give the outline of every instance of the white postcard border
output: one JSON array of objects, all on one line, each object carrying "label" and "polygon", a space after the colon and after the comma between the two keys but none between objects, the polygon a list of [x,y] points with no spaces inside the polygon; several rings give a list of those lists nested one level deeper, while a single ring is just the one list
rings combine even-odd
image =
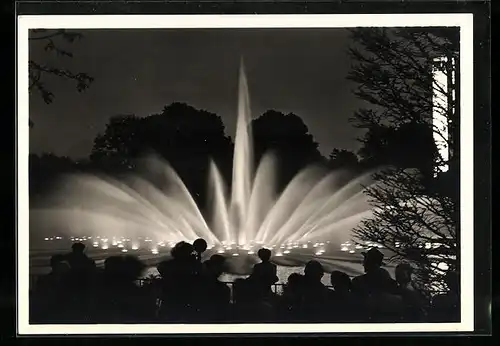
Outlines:
[{"label": "white postcard border", "polygon": [[[181,334],[288,333],[431,332],[474,331],[474,239],[474,235],[473,118],[473,14],[339,14],[335,15],[40,15],[18,16],[17,46],[17,92],[17,170],[18,214],[17,245],[17,323],[18,333],[22,335],[35,334]],[[184,324],[86,325],[29,325],[29,213],[28,166],[29,145],[28,38],[28,29],[105,29],[192,28],[330,28],[353,27],[434,27],[454,26],[460,27],[460,38],[461,80],[460,91],[461,131],[460,135],[461,153],[460,167],[461,181],[460,196],[461,216],[461,323],[329,324],[206,324],[202,325]]]}]

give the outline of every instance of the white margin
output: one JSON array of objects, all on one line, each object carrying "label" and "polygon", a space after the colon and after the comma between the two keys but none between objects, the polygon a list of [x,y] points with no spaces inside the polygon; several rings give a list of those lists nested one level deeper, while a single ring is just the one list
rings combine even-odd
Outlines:
[{"label": "white margin", "polygon": [[[18,16],[17,44],[18,100],[17,166],[18,170],[17,269],[18,288],[17,295],[17,330],[19,335],[40,334],[180,334],[289,333],[430,332],[462,332],[474,330],[474,268],[473,249],[474,245],[473,154],[473,14],[468,14],[344,14],[340,15],[42,15]],[[211,324],[199,325],[177,324],[94,325],[29,325],[29,198],[28,183],[29,123],[28,63],[29,57],[28,30],[37,28],[54,29],[115,29],[182,28],[335,28],[360,27],[430,27],[460,26],[461,94],[460,172],[461,178],[461,323],[343,324]]]}]

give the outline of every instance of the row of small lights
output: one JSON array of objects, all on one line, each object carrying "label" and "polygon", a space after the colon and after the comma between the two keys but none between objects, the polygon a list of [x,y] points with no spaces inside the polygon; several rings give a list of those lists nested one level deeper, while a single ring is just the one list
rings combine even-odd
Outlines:
[{"label": "row of small lights", "polygon": [[[257,244],[262,245],[263,241],[251,241],[250,244],[244,245],[239,245],[235,242],[222,241],[223,249],[230,250],[234,247],[238,248],[249,249]],[[307,249],[312,241],[308,241],[307,244],[290,243],[279,245],[279,249],[287,249],[284,252],[293,248],[297,248],[301,247]],[[363,249],[364,247],[359,244],[355,245],[348,241],[341,244],[341,251],[348,252],[354,251],[350,247],[354,245],[355,249]],[[436,248],[441,245],[437,243],[425,243],[424,245],[420,245],[417,247],[427,249]],[[84,236],[80,237],[70,237],[70,241],[81,241],[92,240],[93,236]],[[382,245],[371,242],[366,242],[365,244],[367,248],[373,247],[382,248],[384,247]],[[64,238],[60,236],[44,237],[45,241],[61,240]],[[121,237],[121,241],[113,237],[113,241],[117,243],[126,242],[131,242],[130,238]],[[144,239],[145,242],[152,242],[153,240],[147,237],[139,237],[136,239],[140,240]],[[99,239],[104,242],[108,242],[108,238],[104,237],[96,236],[95,239]],[[311,246],[315,248],[326,244],[323,242],[319,243],[317,242]],[[395,242],[395,247],[397,248],[401,247],[401,242]],[[169,246],[174,246],[175,242],[169,242]],[[270,248],[277,248],[278,245],[271,245]],[[162,241],[157,244],[163,246],[164,241]],[[327,241],[328,245],[331,242]],[[113,245],[117,245],[114,242]]]},{"label": "row of small lights", "polygon": [[[274,250],[275,248],[278,252],[274,256],[281,257],[290,253],[295,249],[301,248],[306,249],[311,247],[315,248],[324,246],[330,243],[330,241],[325,242],[310,244],[313,242],[309,241],[305,244],[300,244],[295,242],[289,242],[286,244],[279,244],[281,245],[274,244],[269,246],[269,249]],[[224,245],[217,251],[219,254],[223,254],[227,251],[238,250],[246,250],[248,255],[253,255],[256,253],[254,249],[255,246],[263,244],[263,242],[259,241],[253,241],[248,244],[241,245],[234,242],[229,242],[225,241],[221,243]],[[320,249],[315,252],[316,255],[322,255],[325,251],[324,249]],[[239,252],[234,252],[231,256],[239,256]]]},{"label": "row of small lights", "polygon": [[382,245],[371,242],[367,242],[366,241],[365,246],[363,246],[359,244],[354,244],[349,241],[342,243],[341,246],[340,250],[344,252],[348,252],[352,254],[356,252],[356,250],[362,250],[366,248],[383,248],[383,246]]},{"label": "row of small lights", "polygon": [[[80,237],[70,237],[69,239],[73,242],[90,241],[94,240],[92,244],[95,249],[99,247],[103,250],[109,249],[110,245],[117,248],[120,248],[123,253],[130,251],[126,246],[126,244],[132,242],[132,239],[123,237],[122,236],[120,240],[115,237],[112,237],[110,242],[109,238],[105,237],[98,236],[94,237],[90,236],[84,236]],[[158,254],[159,252],[158,247],[166,247],[167,243],[165,241],[161,241],[156,244],[158,245],[151,249],[152,254]],[[144,240],[144,242],[149,243],[153,242],[152,238],[144,237],[138,237],[138,240]],[[43,239],[46,241],[59,240],[64,239],[61,237],[47,237]],[[135,240],[134,242],[130,247],[131,250],[139,250],[139,246]],[[176,244],[173,242],[168,242],[168,246],[172,247]]]},{"label": "row of small lights", "polygon": [[[255,255],[254,246],[262,245],[262,242],[252,242],[249,244],[239,245],[234,242],[223,242],[223,247],[216,251],[220,254],[233,250],[233,248],[247,250],[248,255]],[[290,243],[286,245],[270,245],[271,249],[280,248],[275,256],[280,257],[290,253],[294,249],[301,248],[305,249],[309,248],[311,242],[309,240],[306,244]],[[130,243],[132,239],[122,237],[120,241],[113,237],[111,241],[111,245],[121,249],[121,252],[126,253],[128,250],[123,243]],[[101,242],[101,249],[105,250],[109,248],[109,239],[106,237],[95,236],[93,243],[93,247],[99,247],[99,242]],[[355,254],[355,250],[350,247],[354,246],[358,250],[365,248],[358,244],[355,245],[348,241],[341,244],[341,251]],[[158,247],[174,246],[176,242],[171,242],[159,241],[156,246],[151,249],[152,254],[159,254]],[[449,266],[443,262],[438,263],[432,263],[431,265],[439,270],[446,271]],[[83,241],[92,240],[93,236],[70,237],[70,241]],[[418,247],[429,249],[438,247],[440,244],[424,243],[426,244]],[[366,242],[365,245],[368,248],[374,247],[383,248],[382,245],[371,242]],[[62,240],[63,238],[59,236],[49,237],[44,238],[45,241]],[[323,247],[326,243],[320,242],[312,244],[313,248]],[[322,248],[314,252],[316,256],[320,256],[326,251]],[[135,243],[131,245],[131,250],[139,250],[139,245]],[[143,240],[150,244],[153,240],[147,237]],[[396,242],[394,247],[401,247],[400,243]],[[235,252],[232,256],[239,256],[239,253]],[[210,250],[213,246],[208,246],[207,249]],[[138,239],[142,240],[144,238],[140,237]],[[326,244],[331,243],[327,240]]]},{"label": "row of small lights", "polygon": [[[300,248],[307,249],[311,247],[317,249],[314,255],[321,256],[325,251],[323,247],[331,242],[319,242],[313,243],[310,241],[304,244],[288,242],[290,243],[278,245],[274,244],[269,246],[270,249],[277,249],[276,257],[280,257],[287,254],[290,254],[292,250]],[[217,252],[221,254],[227,251],[238,250],[246,250],[248,255],[252,255],[256,253],[254,247],[264,243],[260,241],[253,241],[248,244],[241,245],[234,242],[230,242],[224,241],[222,247]],[[94,238],[93,247],[97,248],[101,242],[101,249],[105,250],[109,248],[109,238],[97,236],[96,237],[88,236],[70,237],[70,241],[90,241]],[[344,252],[354,253],[359,250],[372,247],[383,248],[382,245],[371,242],[365,243],[365,247],[358,244],[353,244],[348,241],[341,244],[340,250]],[[120,248],[122,252],[129,252],[124,243],[128,243],[132,241],[130,238],[121,237],[121,241],[113,237],[110,244],[115,247]],[[154,255],[159,253],[158,247],[162,248],[167,246],[166,241],[160,241],[150,250]],[[64,238],[57,236],[55,237],[48,237],[44,238],[45,241],[60,240]],[[138,237],[138,240],[143,240],[147,243],[153,242],[152,238],[144,237]],[[425,248],[428,249],[439,246],[439,244],[426,243]],[[139,245],[135,243],[131,245],[131,250],[139,250]],[[168,247],[173,247],[176,242],[168,242]],[[396,242],[394,247],[401,247],[400,243]],[[235,252],[232,256],[239,256],[239,253]],[[213,247],[209,246],[209,250]],[[424,246],[420,245],[421,249]]]},{"label": "row of small lights", "polygon": [[[315,248],[326,246],[324,242],[317,242],[313,244],[310,240],[305,244],[289,242],[285,244],[278,245],[274,244],[268,247],[271,249],[278,249],[276,256],[280,257],[286,254],[290,254],[292,250],[300,248],[305,249],[312,247]],[[262,245],[263,241],[252,241],[248,244],[241,245],[234,242],[222,241],[223,246],[217,252],[221,254],[233,250],[246,250],[248,255],[252,255],[256,253],[253,247]],[[95,236],[97,237],[87,236],[80,237],[70,237],[71,242],[86,241],[93,241],[93,247],[99,247],[104,250],[108,249],[110,241],[107,237]],[[114,236],[111,241],[111,245],[115,247],[120,248],[122,252],[128,252],[128,250],[124,244],[133,241],[129,238],[121,237],[121,240],[117,240]],[[152,254],[159,254],[158,247],[165,247],[166,243],[163,241],[159,241],[156,246],[151,249]],[[45,241],[60,240],[64,238],[58,236],[56,237],[48,237],[44,239]],[[144,242],[149,243],[153,242],[152,238],[144,237],[146,238],[139,237],[140,240],[144,239]],[[325,251],[324,249],[320,249],[315,252],[316,255],[322,255]],[[133,244],[131,247],[132,250],[138,250],[140,245]],[[169,247],[172,247],[176,244],[173,242],[168,242]],[[239,256],[239,253],[235,252],[232,256]],[[208,246],[207,249],[210,250],[213,246]],[[330,243],[328,240],[326,244]]]},{"label": "row of small lights", "polygon": [[[352,248],[353,245],[355,249],[360,250],[366,248],[384,248],[384,246],[383,245],[372,242],[366,242],[364,247],[361,245],[357,244],[355,245],[348,241],[342,244],[341,245],[341,251],[352,253],[356,252]],[[440,246],[440,244],[436,243],[425,243],[424,245],[420,244],[417,248],[422,248],[429,249],[436,248]],[[394,247],[399,248],[403,245],[399,242],[395,242],[395,243]]]}]

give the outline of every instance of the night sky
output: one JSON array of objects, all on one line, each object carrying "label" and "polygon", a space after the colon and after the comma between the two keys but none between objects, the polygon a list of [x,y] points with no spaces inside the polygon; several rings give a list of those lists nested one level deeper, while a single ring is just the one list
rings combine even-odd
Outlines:
[{"label": "night sky", "polygon": [[73,52],[74,58],[62,57],[43,49],[44,41],[30,41],[30,59],[60,67],[70,68],[75,72],[87,72],[96,79],[84,93],[78,93],[73,82],[49,76],[43,80],[55,96],[54,102],[46,105],[38,94],[32,95],[30,101],[30,116],[36,125],[30,131],[30,151],[35,153],[48,152],[78,158],[86,157],[90,152],[95,134],[103,131],[109,118],[118,114],[133,114],[144,116],[157,112],[172,102],[185,102],[197,108],[205,109],[221,116],[226,126],[226,134],[235,136],[238,67],[240,56],[244,57],[249,83],[253,117],[257,117],[269,109],[300,115],[318,143],[323,154],[328,155],[335,148],[357,149],[356,137],[361,134],[347,120],[363,103],[351,93],[355,85],[345,78],[352,64],[346,52],[351,42],[348,31],[342,29],[278,30],[274,29],[246,30],[225,29],[213,30],[143,30],[79,30],[85,37],[73,44],[61,44]]}]

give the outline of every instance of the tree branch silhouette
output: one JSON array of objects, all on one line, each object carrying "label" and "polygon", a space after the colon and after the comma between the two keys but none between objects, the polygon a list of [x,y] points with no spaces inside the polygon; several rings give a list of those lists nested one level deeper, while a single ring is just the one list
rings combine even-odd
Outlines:
[{"label": "tree branch silhouette", "polygon": [[[53,102],[55,96],[43,81],[45,75],[52,75],[75,82],[77,91],[81,92],[87,89],[95,79],[85,72],[74,72],[67,69],[50,66],[45,65],[33,60],[29,60],[29,92],[32,93],[36,92],[40,94],[45,103],[49,104]],[[59,56],[73,58],[73,53],[68,50],[62,48],[61,44],[54,39],[59,39],[67,43],[73,43],[84,37],[81,33],[70,31],[63,29],[54,30],[40,29],[35,29],[30,31],[29,41],[34,41],[41,42],[44,46],[44,51],[54,53]],[[30,128],[33,124],[30,119]]]},{"label": "tree branch silhouette", "polygon": [[[438,263],[446,263],[453,271],[459,268],[458,205],[457,194],[439,186],[445,179],[451,179],[453,173],[449,173],[440,180],[434,176],[436,166],[458,160],[456,154],[450,158],[442,157],[435,142],[437,137],[453,149],[452,138],[433,122],[433,112],[446,117],[449,127],[458,121],[458,99],[450,97],[450,92],[458,87],[450,76],[458,66],[458,37],[455,29],[408,29],[365,28],[351,30],[356,46],[348,50],[355,62],[347,78],[359,84],[353,93],[371,105],[357,111],[350,120],[356,127],[368,130],[361,140],[363,147],[358,151],[363,160],[375,159],[380,164],[391,166],[373,175],[375,184],[366,188],[366,192],[374,209],[372,218],[364,220],[354,231],[356,241],[361,244],[367,241],[379,243],[393,252],[390,260],[402,260],[414,263],[417,269],[417,280],[424,291],[429,290],[431,285],[443,286],[445,272]],[[441,72],[448,78],[448,88],[436,84],[433,74],[436,70]],[[448,102],[443,106],[435,98],[445,98]],[[442,57],[448,58],[443,62],[435,62]]]}]

